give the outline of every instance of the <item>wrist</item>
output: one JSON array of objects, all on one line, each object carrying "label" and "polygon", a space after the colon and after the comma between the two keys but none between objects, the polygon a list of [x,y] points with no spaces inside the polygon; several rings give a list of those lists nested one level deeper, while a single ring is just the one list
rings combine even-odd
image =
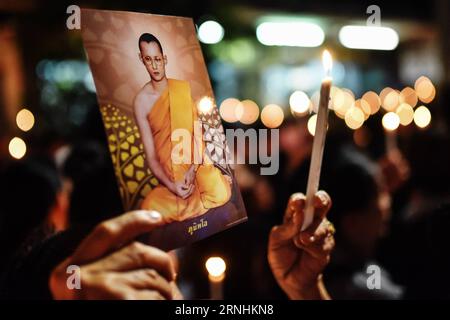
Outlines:
[{"label": "wrist", "polygon": [[328,298],[322,293],[324,288],[322,273],[317,278],[299,285],[296,289],[288,293],[288,297],[293,300],[325,300]]}]

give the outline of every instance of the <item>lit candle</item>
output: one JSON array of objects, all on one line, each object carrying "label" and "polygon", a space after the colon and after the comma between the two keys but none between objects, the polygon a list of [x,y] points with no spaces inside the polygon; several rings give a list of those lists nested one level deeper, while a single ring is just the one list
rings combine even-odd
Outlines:
[{"label": "lit candle", "polygon": [[223,300],[223,282],[225,278],[225,274],[226,266],[225,262],[222,258],[218,257],[210,257],[206,262],[205,266],[208,272],[208,275],[210,287],[210,300]]},{"label": "lit candle", "polygon": [[322,56],[322,60],[326,75],[322,82],[320,93],[319,107],[318,110],[312,152],[311,160],[306,193],[306,200],[305,215],[301,231],[305,230],[312,222],[314,217],[314,212],[313,201],[315,193],[318,191],[323,154],[328,123],[328,110],[332,80],[331,75],[332,59],[330,54],[326,49]]},{"label": "lit candle", "polygon": [[396,113],[392,112],[388,112],[383,116],[382,120],[382,124],[385,130],[386,153],[389,154],[394,150],[397,149],[397,135],[396,131],[399,126],[400,122],[399,116]]},{"label": "lit candle", "polygon": [[199,110],[201,114],[211,114],[211,112],[214,106],[214,102],[213,102],[212,98],[208,97],[209,96],[205,96],[201,98],[198,103],[198,110]]}]

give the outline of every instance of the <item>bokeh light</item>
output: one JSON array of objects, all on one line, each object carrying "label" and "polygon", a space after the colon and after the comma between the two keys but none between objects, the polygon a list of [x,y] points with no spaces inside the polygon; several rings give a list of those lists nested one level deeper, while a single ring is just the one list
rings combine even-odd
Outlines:
[{"label": "bokeh light", "polygon": [[212,98],[207,96],[205,96],[201,98],[198,103],[198,110],[203,114],[209,114],[211,113],[214,106],[214,103]]},{"label": "bokeh light", "polygon": [[395,111],[399,104],[399,93],[395,90],[391,88],[384,88],[380,94],[380,96],[381,106],[387,111]]},{"label": "bokeh light", "polygon": [[290,109],[291,107],[291,112],[296,116],[301,116],[306,114],[309,110],[311,106],[311,102],[308,96],[302,91],[296,91],[291,94],[291,95],[289,99]]},{"label": "bokeh light", "polygon": [[428,108],[424,106],[421,106],[417,108],[414,113],[414,122],[419,128],[423,128],[427,127],[430,124],[431,120],[431,114]]},{"label": "bokeh light", "polygon": [[223,275],[225,273],[226,269],[226,264],[224,260],[220,257],[212,257],[208,258],[205,264],[205,266],[209,274],[210,275],[214,277],[219,277]]},{"label": "bokeh light", "polygon": [[389,112],[385,114],[382,119],[382,124],[385,129],[389,131],[393,131],[397,129],[399,127],[400,121],[399,116],[395,113],[393,112]]},{"label": "bokeh light", "polygon": [[[315,91],[311,97],[310,112],[313,112],[317,114],[320,101],[320,93],[319,91]],[[330,103],[331,105],[331,102]]]},{"label": "bokeh light", "polygon": [[414,88],[418,97],[421,101],[425,103],[429,103],[434,99],[436,92],[435,88],[433,84],[430,79],[424,76],[422,76],[417,79],[415,83]]},{"label": "bokeh light", "polygon": [[20,129],[25,132],[31,130],[35,123],[35,119],[33,113],[27,109],[22,109],[17,113],[16,118],[16,123],[19,128]]},{"label": "bokeh light", "polygon": [[284,113],[281,107],[275,104],[269,104],[264,107],[261,113],[261,120],[266,127],[271,128],[275,128],[279,127],[282,123],[284,119]]},{"label": "bokeh light", "polygon": [[372,91],[368,91],[363,95],[361,99],[365,101],[369,104],[371,112],[372,115],[378,112],[380,108],[381,103],[378,94]]},{"label": "bokeh light", "polygon": [[[332,86],[330,92],[330,99],[329,108],[333,110],[334,109],[334,105],[336,97],[338,97],[341,90],[341,89],[335,86]],[[320,94],[321,93],[317,92],[319,94],[319,98],[320,98]]]},{"label": "bokeh light", "polygon": [[307,125],[308,132],[313,136],[315,135],[316,126],[317,122],[317,114],[313,114],[308,120]]},{"label": "bokeh light", "polygon": [[412,107],[408,104],[407,103],[403,103],[397,108],[396,113],[398,115],[400,123],[401,124],[404,126],[408,125],[413,121],[414,115],[414,111]]},{"label": "bokeh light", "polygon": [[10,141],[9,146],[9,152],[12,157],[16,159],[20,159],[23,158],[26,153],[27,149],[26,144],[21,138],[15,137]]},{"label": "bokeh light", "polygon": [[352,92],[347,89],[341,89],[340,91],[336,93],[336,96],[334,102],[334,110],[336,115],[344,120],[346,112],[354,105],[354,96]]},{"label": "bokeh light", "polygon": [[362,111],[364,115],[364,121],[368,119],[371,114],[371,108],[369,104],[364,100],[363,99],[359,99],[355,101],[354,106]]},{"label": "bokeh light", "polygon": [[348,127],[354,130],[358,129],[359,128],[363,125],[365,116],[363,111],[360,109],[356,107],[352,107],[346,112],[345,117],[345,122]]},{"label": "bokeh light", "polygon": [[259,108],[257,104],[253,101],[248,99],[242,101],[236,106],[235,113],[236,113],[236,117],[240,122],[244,124],[249,125],[253,123],[258,119],[259,115]]},{"label": "bokeh light", "polygon": [[236,110],[240,102],[238,99],[234,98],[226,98],[221,104],[219,110],[221,118],[225,121],[231,123],[238,121],[238,119],[236,115]]},{"label": "bokeh light", "polygon": [[[318,47],[323,43],[325,36],[321,27],[316,24],[308,22],[291,20],[292,21],[271,21],[263,22],[256,27],[256,35],[259,42],[268,46],[287,46],[310,47]],[[297,32],[292,32],[294,30]]]},{"label": "bokeh light", "polygon": [[198,37],[201,42],[208,44],[214,44],[219,42],[223,39],[224,33],[224,29],[218,22],[211,20],[209,20],[204,22],[199,26],[198,31]]},{"label": "bokeh light", "polygon": [[399,38],[398,34],[394,29],[386,27],[374,26],[347,25],[342,27],[339,32],[339,40],[344,47],[355,49],[386,50],[392,50],[396,48],[399,42]]},{"label": "bokeh light", "polygon": [[400,104],[405,103],[409,105],[413,108],[417,105],[418,99],[417,95],[415,91],[415,90],[410,87],[406,87],[401,91],[399,99],[400,103]]}]

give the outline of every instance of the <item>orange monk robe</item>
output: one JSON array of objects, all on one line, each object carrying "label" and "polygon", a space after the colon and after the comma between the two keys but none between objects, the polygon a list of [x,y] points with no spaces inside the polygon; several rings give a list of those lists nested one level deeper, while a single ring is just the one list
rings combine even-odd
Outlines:
[{"label": "orange monk robe", "polygon": [[[192,157],[194,160],[194,120],[198,120],[197,111],[192,101],[189,83],[181,80],[168,79],[168,86],[155,103],[147,117],[153,136],[157,158],[167,176],[173,181],[184,181],[185,172],[191,167],[190,163],[175,164],[171,156],[175,143],[171,138],[172,132],[177,129],[183,129],[190,133]],[[186,199],[177,196],[161,184],[149,192],[142,203],[141,209],[154,210],[161,212],[164,222],[181,221],[204,214],[210,209],[224,204],[231,198],[231,186],[219,169],[212,165],[212,161],[202,151],[203,163],[199,165],[195,175],[194,183],[195,187],[191,195]],[[202,137],[195,137],[196,142],[203,144],[197,149],[204,150]]]}]

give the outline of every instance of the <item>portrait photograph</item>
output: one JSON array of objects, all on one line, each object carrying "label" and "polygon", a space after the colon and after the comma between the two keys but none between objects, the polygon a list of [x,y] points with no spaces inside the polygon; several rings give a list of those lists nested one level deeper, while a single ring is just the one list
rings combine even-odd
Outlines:
[{"label": "portrait photograph", "polygon": [[162,226],[143,237],[143,241],[166,250],[177,248],[209,236],[245,221],[247,217],[240,193],[230,165],[230,154],[204,60],[192,19],[188,18],[128,12],[82,9],[81,20],[81,29],[84,47],[93,77],[110,153],[123,205],[125,211],[138,210],[156,210],[162,215]]}]

